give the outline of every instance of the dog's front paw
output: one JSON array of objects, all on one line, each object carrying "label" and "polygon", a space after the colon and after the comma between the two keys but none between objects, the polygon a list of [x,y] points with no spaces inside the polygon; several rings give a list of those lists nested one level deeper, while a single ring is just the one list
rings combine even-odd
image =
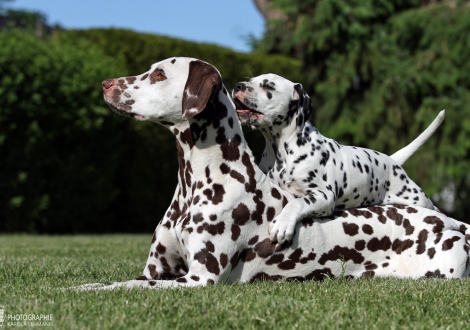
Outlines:
[{"label": "dog's front paw", "polygon": [[107,284],[101,283],[93,283],[89,284],[86,284],[74,287],[68,288],[69,289],[73,289],[79,291],[95,291],[103,289],[106,285]]},{"label": "dog's front paw", "polygon": [[269,229],[270,237],[271,242],[275,242],[277,241],[280,245],[287,241],[291,241],[294,235],[295,229],[296,221],[289,218],[279,219],[279,217],[273,220],[269,225]]}]

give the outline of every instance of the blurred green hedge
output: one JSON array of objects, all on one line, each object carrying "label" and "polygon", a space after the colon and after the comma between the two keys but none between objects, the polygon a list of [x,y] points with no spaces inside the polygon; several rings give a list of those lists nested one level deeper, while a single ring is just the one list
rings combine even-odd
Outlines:
[{"label": "blurred green hedge", "polygon": [[[177,162],[174,138],[166,129],[156,124],[138,122],[114,114],[105,106],[101,91],[101,81],[107,78],[138,74],[147,70],[152,63],[174,56],[196,57],[214,64],[220,71],[229,90],[238,81],[267,72],[275,72],[296,81],[300,80],[300,62],[280,56],[242,54],[221,47],[116,29],[61,31],[52,38],[38,39],[32,32],[9,30],[0,33],[0,232],[74,233],[129,232],[151,232],[168,207],[176,185]],[[258,154],[265,143],[260,136],[250,132],[247,135]]]}]

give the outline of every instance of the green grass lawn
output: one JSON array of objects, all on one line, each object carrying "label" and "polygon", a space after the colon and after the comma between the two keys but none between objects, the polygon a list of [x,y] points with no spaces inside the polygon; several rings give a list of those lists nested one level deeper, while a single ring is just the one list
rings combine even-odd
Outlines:
[{"label": "green grass lawn", "polygon": [[86,283],[118,281],[135,278],[140,275],[145,263],[152,235],[62,236],[42,236],[16,235],[12,236],[0,236],[0,306],[5,305],[5,318],[10,314],[52,314],[55,329],[294,329],[470,329],[470,280],[397,280],[393,279],[329,280],[323,282],[285,283],[259,282],[254,284],[234,285],[218,285],[209,287],[173,290],[151,291],[121,289],[111,292],[80,292],[62,289]]}]

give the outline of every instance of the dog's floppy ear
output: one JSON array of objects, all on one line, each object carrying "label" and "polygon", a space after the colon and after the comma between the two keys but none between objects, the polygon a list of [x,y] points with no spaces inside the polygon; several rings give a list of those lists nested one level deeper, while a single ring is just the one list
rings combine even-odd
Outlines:
[{"label": "dog's floppy ear", "polygon": [[189,74],[184,89],[182,103],[182,117],[185,121],[193,117],[202,111],[206,106],[214,92],[218,92],[220,90],[222,83],[220,75],[216,69],[211,65],[202,61],[196,60],[189,63]]},{"label": "dog's floppy ear", "polygon": [[294,87],[294,97],[298,97],[298,108],[297,125],[298,127],[302,127],[309,118],[310,115],[313,109],[313,108],[310,97],[309,96],[303,89],[302,85],[297,83]]}]

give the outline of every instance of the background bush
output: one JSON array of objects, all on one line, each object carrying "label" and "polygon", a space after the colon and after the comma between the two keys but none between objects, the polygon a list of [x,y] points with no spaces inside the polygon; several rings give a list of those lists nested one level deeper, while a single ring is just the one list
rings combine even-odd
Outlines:
[{"label": "background bush", "polygon": [[[168,130],[154,123],[142,123],[113,114],[104,103],[101,90],[101,81],[107,78],[138,74],[148,70],[152,63],[174,56],[187,56],[200,58],[216,65],[222,74],[227,88],[249,76],[275,70],[298,81],[300,69],[299,61],[277,56],[248,55],[211,45],[206,45],[128,31],[112,30],[62,31],[52,38],[38,39],[32,32],[9,30],[0,33],[0,132],[0,231],[14,232],[65,233],[92,232],[152,232],[169,205],[177,182],[177,165],[174,137]],[[248,132],[255,142],[259,154],[264,142]]]},{"label": "background bush", "polygon": [[31,33],[10,30],[0,33],[0,143],[0,216],[0,228],[4,231],[23,231],[52,232],[81,231],[92,218],[99,226],[109,221],[108,208],[117,195],[113,182],[122,154],[120,136],[113,137],[111,133],[130,125],[115,120],[100,100],[100,80],[102,76],[114,75],[120,71],[118,62],[105,56],[88,42],[58,38],[53,40],[39,40]]}]

